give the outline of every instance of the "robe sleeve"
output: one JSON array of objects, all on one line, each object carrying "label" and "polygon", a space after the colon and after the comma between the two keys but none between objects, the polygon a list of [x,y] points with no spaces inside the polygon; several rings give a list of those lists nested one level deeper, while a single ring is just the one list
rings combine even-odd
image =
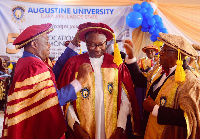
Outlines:
[{"label": "robe sleeve", "polygon": [[194,74],[189,71],[187,71],[186,74],[186,80],[184,84],[179,88],[178,89],[178,104],[179,104],[181,109],[183,110],[185,119],[187,126],[187,134],[188,138],[200,138],[200,100],[200,80],[194,76]]},{"label": "robe sleeve", "polygon": [[[56,62],[56,63],[53,68],[53,71],[55,75],[55,79],[57,80],[65,64],[68,60],[70,58],[76,55],[78,55],[77,51],[76,53],[74,49],[76,48],[75,47],[67,47],[64,52],[63,54],[62,52],[62,54],[58,59]],[[70,42],[69,46],[72,44]]]},{"label": "robe sleeve", "polygon": [[158,115],[157,120],[158,124],[168,125],[172,125],[186,127],[186,122],[184,117],[184,113],[183,110],[179,109],[175,109],[167,107],[160,106],[158,110]]},{"label": "robe sleeve", "polygon": [[147,86],[147,79],[140,70],[137,64],[137,62],[133,62],[135,63],[127,64],[126,65],[129,71],[133,82],[135,86],[143,88],[146,88]]},{"label": "robe sleeve", "polygon": [[140,124],[139,113],[139,109],[136,96],[135,93],[132,80],[131,81],[131,77],[128,69],[126,65],[125,64],[121,64],[119,68],[120,76],[121,76],[121,80],[125,88],[125,90],[127,93],[127,95],[131,104],[132,111],[134,123],[134,132],[136,133],[140,133],[140,128],[141,128]]}]

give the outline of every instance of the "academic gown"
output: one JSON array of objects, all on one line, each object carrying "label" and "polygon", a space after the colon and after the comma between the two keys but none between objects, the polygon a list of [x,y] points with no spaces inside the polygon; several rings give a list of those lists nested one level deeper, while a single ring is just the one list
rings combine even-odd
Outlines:
[{"label": "academic gown", "polygon": [[[66,130],[66,124],[59,102],[58,97],[58,93],[62,102],[64,104],[70,100],[76,99],[76,95],[72,85],[64,86],[61,90],[57,90],[55,83],[55,78],[52,69],[46,65],[43,61],[36,56],[28,52],[24,51],[23,57],[18,60],[15,70],[15,75],[13,81],[13,83],[10,88],[7,101],[8,100],[5,114],[4,118],[4,122],[2,138],[5,139],[48,139],[59,139],[63,135]],[[67,91],[68,93],[64,92]]]},{"label": "academic gown", "polygon": [[[106,138],[110,137],[116,127],[117,115],[119,111],[121,100],[121,88],[124,86],[126,92],[130,102],[131,102],[132,111],[132,115],[134,120],[134,130],[137,134],[140,128],[139,121],[139,115],[137,103],[135,96],[134,90],[130,75],[126,66],[122,64],[118,67],[113,61],[113,56],[105,53],[103,61],[101,68],[103,81],[105,113],[105,120]],[[72,103],[80,121],[80,124],[83,129],[88,132],[91,138],[94,138],[95,134],[95,123],[94,97],[95,93],[94,92],[94,73],[88,77],[88,81],[83,87],[81,91],[77,93],[77,100]],[[63,86],[75,78],[77,74],[78,68],[82,63],[90,63],[89,57],[88,53],[84,53],[84,54],[70,58],[68,62],[65,65],[57,81],[58,87],[62,87]]]},{"label": "academic gown", "polygon": [[161,139],[174,138],[178,139],[181,138],[200,138],[200,126],[199,128],[200,122],[199,104],[200,91],[199,93],[200,85],[200,81],[196,77],[190,70],[188,66],[184,60],[183,67],[185,71],[186,75],[186,79],[184,83],[179,84],[175,82],[175,71],[170,74],[164,81],[160,87],[153,91],[153,86],[157,84],[160,80],[164,74],[161,73],[162,69],[159,65],[155,66],[153,70],[149,71],[146,76],[140,71],[138,66],[136,62],[130,64],[126,64],[131,74],[133,82],[139,86],[147,88],[146,97],[151,96],[152,99],[155,100],[156,104],[160,106],[158,110],[158,114],[156,118],[150,113],[144,110],[144,115],[142,127],[144,134],[145,132],[144,138],[150,139],[153,138],[163,138]]}]

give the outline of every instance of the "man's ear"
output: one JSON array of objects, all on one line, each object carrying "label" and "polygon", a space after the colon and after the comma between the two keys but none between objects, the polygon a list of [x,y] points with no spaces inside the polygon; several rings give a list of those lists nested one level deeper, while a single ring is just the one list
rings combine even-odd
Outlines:
[{"label": "man's ear", "polygon": [[31,43],[31,47],[35,49],[37,49],[38,44],[37,43],[36,41],[32,41]]}]

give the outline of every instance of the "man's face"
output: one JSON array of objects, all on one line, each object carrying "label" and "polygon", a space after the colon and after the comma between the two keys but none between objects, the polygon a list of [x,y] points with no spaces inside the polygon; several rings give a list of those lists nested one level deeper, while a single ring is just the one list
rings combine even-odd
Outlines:
[{"label": "man's face", "polygon": [[86,37],[86,44],[88,51],[90,57],[95,58],[100,58],[105,52],[107,47],[106,44],[106,36],[103,34],[95,33],[95,32],[93,33],[89,33]]},{"label": "man's face", "polygon": [[41,58],[43,62],[44,61],[48,58],[49,58],[50,50],[51,45],[50,45],[48,36],[46,35],[48,34],[44,34],[42,35],[35,40],[36,44],[37,42],[36,48],[37,46],[36,51],[37,56]]},{"label": "man's face", "polygon": [[145,52],[148,58],[150,59],[154,58],[154,57],[156,53],[155,49],[149,48],[150,49],[146,49]]},{"label": "man's face", "polygon": [[159,54],[160,54],[160,64],[161,64],[163,68],[170,68],[176,65],[176,61],[177,61],[178,54],[177,50],[174,49],[170,47],[165,44],[164,45],[161,50]]}]

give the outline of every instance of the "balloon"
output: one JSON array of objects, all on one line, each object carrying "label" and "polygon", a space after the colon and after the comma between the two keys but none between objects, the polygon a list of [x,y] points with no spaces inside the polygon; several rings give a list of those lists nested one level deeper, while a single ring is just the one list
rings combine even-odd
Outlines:
[{"label": "balloon", "polygon": [[149,27],[148,22],[147,20],[143,20],[142,24],[141,24],[143,28],[148,28]]},{"label": "balloon", "polygon": [[153,35],[150,37],[151,41],[155,42],[157,39],[157,37]]},{"label": "balloon", "polygon": [[140,26],[142,23],[143,19],[142,15],[138,12],[134,12],[136,11],[129,13],[126,18],[126,22],[128,26],[132,28],[136,28]]},{"label": "balloon", "polygon": [[146,8],[147,12],[150,14],[152,13],[153,15],[154,12],[153,8],[149,7],[150,8]]},{"label": "balloon", "polygon": [[141,8],[139,12],[142,14],[140,15],[145,15],[147,12],[146,8]]},{"label": "balloon", "polygon": [[168,33],[167,29],[166,28],[162,28],[161,27],[160,32],[164,33]]},{"label": "balloon", "polygon": [[156,28],[157,25],[155,24],[150,26],[152,27],[150,28],[154,27],[152,28]]},{"label": "balloon", "polygon": [[148,24],[150,25],[154,25],[156,21],[155,20],[154,18],[150,18],[149,20],[148,18]]},{"label": "balloon", "polygon": [[160,30],[158,29],[156,29],[153,31],[153,35],[158,36],[159,36],[159,34]]},{"label": "balloon", "polygon": [[153,34],[153,33],[155,29],[156,28],[152,27],[149,29],[149,33],[152,34]]},{"label": "balloon", "polygon": [[159,47],[163,45],[164,43],[160,41],[156,41],[152,44],[155,46],[158,46]]},{"label": "balloon", "polygon": [[149,29],[147,28],[141,28],[141,31],[146,32],[148,32]]},{"label": "balloon", "polygon": [[161,21],[161,17],[158,15],[154,15],[153,18],[157,21],[155,22],[160,22]]},{"label": "balloon", "polygon": [[148,19],[153,17],[153,13],[150,13],[146,12],[145,14],[145,18]]},{"label": "balloon", "polygon": [[142,2],[141,5],[142,8],[148,8],[149,6],[148,2]]},{"label": "balloon", "polygon": [[162,21],[161,21],[157,23],[157,27],[158,29],[163,28],[164,25],[163,25]]},{"label": "balloon", "polygon": [[139,11],[141,9],[141,5],[139,4],[134,4],[133,7],[134,12],[135,11]]}]

